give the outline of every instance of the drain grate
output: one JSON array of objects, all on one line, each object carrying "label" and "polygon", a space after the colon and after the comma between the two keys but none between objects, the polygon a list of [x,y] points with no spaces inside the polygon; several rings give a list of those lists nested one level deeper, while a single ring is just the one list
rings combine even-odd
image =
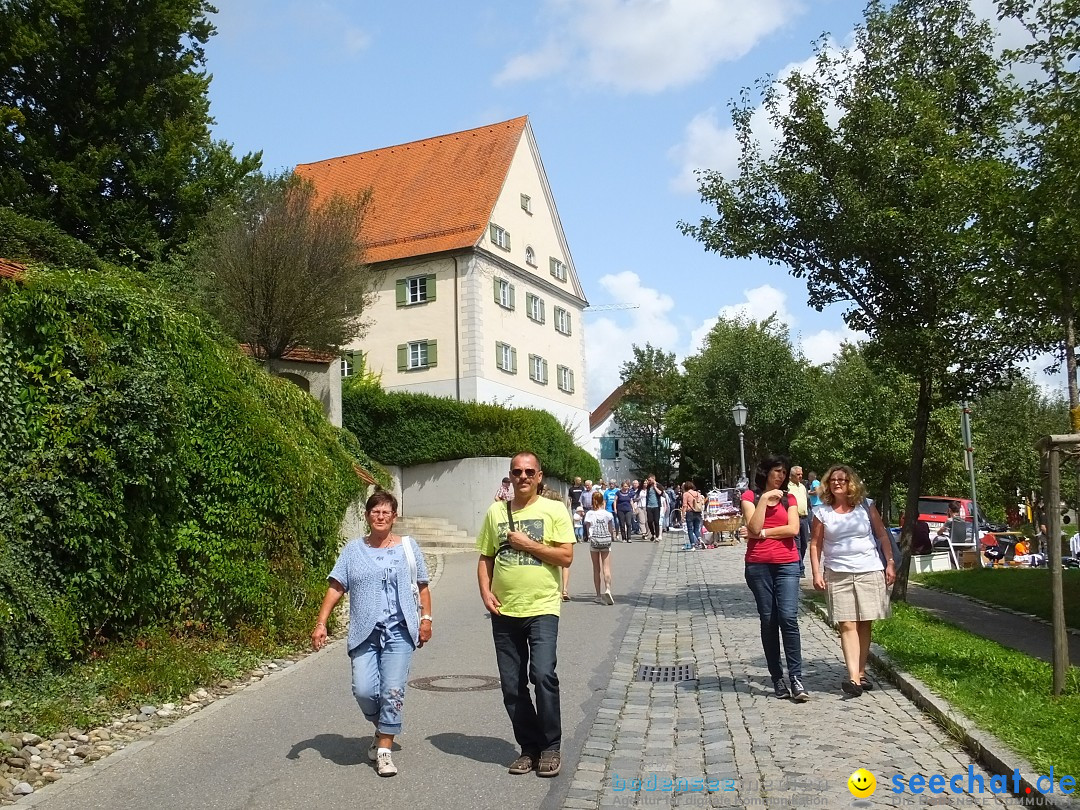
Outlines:
[{"label": "drain grate", "polygon": [[667,683],[679,682],[689,680],[696,680],[695,665],[691,663],[684,663],[675,665],[640,665],[637,671],[636,680],[642,682]]}]

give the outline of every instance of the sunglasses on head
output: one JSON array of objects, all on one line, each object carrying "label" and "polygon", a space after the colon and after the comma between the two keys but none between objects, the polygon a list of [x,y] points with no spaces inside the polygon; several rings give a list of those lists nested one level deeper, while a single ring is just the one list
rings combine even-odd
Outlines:
[{"label": "sunglasses on head", "polygon": [[530,468],[515,468],[510,470],[511,475],[515,477],[520,477],[523,475],[528,478],[532,478],[537,474],[538,470]]}]

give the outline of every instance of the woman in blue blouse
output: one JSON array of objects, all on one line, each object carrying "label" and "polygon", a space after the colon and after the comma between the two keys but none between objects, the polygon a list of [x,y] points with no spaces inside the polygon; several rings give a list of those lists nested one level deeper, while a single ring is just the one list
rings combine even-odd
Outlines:
[{"label": "woman in blue blouse", "polygon": [[346,544],[328,578],[329,584],[312,637],[313,647],[319,651],[326,641],[326,622],[344,592],[350,593],[348,651],[351,661],[353,693],[366,719],[375,725],[375,734],[368,749],[368,758],[375,763],[379,775],[388,777],[398,774],[390,755],[394,738],[401,731],[404,695],[413,652],[432,637],[431,601],[426,563],[415,540],[391,533],[397,514],[397,499],[390,493],[378,490],[366,502],[367,536],[353,539]]}]

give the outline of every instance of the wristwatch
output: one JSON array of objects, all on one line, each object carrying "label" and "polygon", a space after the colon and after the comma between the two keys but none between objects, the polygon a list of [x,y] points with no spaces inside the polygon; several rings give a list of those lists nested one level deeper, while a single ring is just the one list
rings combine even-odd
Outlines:
[{"label": "wristwatch", "polygon": [[433,622],[433,617],[425,614],[420,616],[420,621],[426,621],[434,623]]}]

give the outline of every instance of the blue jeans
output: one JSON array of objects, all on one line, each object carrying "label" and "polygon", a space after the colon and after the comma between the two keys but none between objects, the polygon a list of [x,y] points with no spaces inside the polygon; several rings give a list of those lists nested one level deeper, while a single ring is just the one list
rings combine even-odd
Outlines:
[{"label": "blue jeans", "polygon": [[780,657],[780,642],[782,636],[789,677],[802,677],[801,640],[798,622],[799,598],[799,561],[781,564],[765,563],[747,563],[745,567],[745,579],[754,596],[759,614],[761,639],[770,675],[774,681],[782,678],[784,673]]},{"label": "blue jeans", "polygon": [[[555,671],[559,616],[545,615],[530,617],[514,617],[491,615],[491,623],[504,705],[511,721],[516,740],[522,752],[534,755],[542,751],[561,750],[561,713],[558,676]],[[531,680],[535,693],[535,707],[528,687]]]},{"label": "blue jeans", "polygon": [[350,652],[353,694],[366,719],[374,724],[379,733],[396,735],[401,732],[403,703],[414,646],[406,626],[401,622],[388,629],[378,624],[368,638]]},{"label": "blue jeans", "polygon": [[702,525],[702,512],[687,511],[685,515],[685,521],[688,539],[687,543],[688,547],[700,545],[701,541]]}]

